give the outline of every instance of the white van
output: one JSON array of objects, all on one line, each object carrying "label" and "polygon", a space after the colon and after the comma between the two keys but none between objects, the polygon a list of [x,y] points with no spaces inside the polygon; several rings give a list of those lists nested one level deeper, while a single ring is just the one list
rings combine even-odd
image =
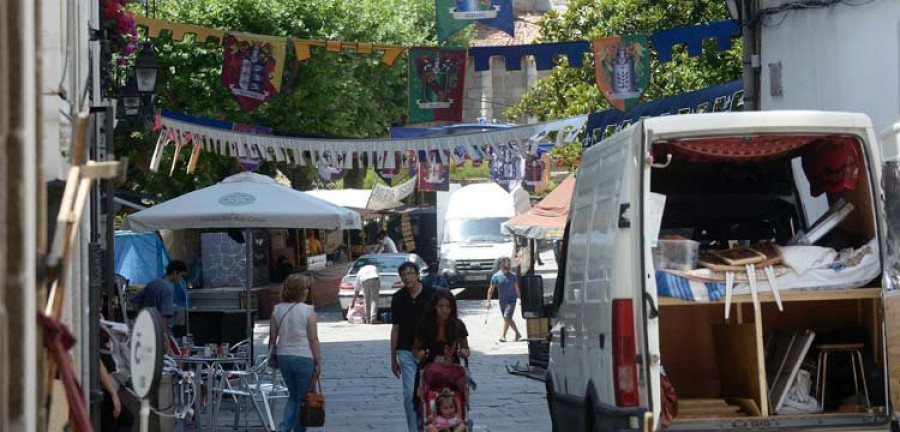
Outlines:
[{"label": "white van", "polygon": [[[501,233],[501,224],[518,214],[521,203],[517,203],[515,196],[494,183],[481,183],[464,186],[451,194],[444,217],[443,238],[440,247],[440,271],[447,275],[452,286],[480,286],[487,287],[493,274],[497,271],[499,258],[515,258],[515,245],[512,236]],[[527,205],[523,211],[529,210]],[[527,204],[527,194],[524,202]]]},{"label": "white van", "polygon": [[[555,320],[550,333],[550,356],[546,382],[548,403],[555,430],[630,431],[661,430],[663,418],[669,430],[824,430],[890,430],[892,394],[898,392],[900,372],[888,368],[899,363],[897,347],[886,348],[886,335],[896,335],[898,320],[895,297],[883,294],[881,276],[885,252],[879,151],[869,118],[860,114],[798,111],[671,115],[643,120],[584,151],[573,195],[553,304],[544,307]],[[705,253],[773,238],[780,247],[809,233],[825,210],[839,203],[851,203],[853,210],[813,248],[778,248],[786,265],[773,266],[775,292],[760,268],[754,285],[745,272],[733,272],[731,294],[714,270],[656,270],[652,249],[660,235],[681,234],[700,243],[700,261],[714,259]],[[540,310],[530,306],[540,279],[523,277],[523,314]],[[662,372],[677,395],[677,404],[665,403]],[[824,376],[825,395],[823,409],[819,375]],[[802,262],[814,249],[823,256]],[[730,311],[726,319],[724,298],[729,298]]]}]

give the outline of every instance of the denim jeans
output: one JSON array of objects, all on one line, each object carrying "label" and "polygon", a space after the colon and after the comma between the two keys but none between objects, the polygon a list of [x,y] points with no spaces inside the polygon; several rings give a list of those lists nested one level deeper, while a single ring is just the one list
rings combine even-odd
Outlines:
[{"label": "denim jeans", "polygon": [[282,421],[279,427],[279,432],[306,432],[305,426],[301,425],[299,419],[299,406],[301,401],[305,396],[310,388],[312,376],[314,368],[314,360],[308,357],[278,354],[278,365],[289,392],[289,398],[285,406]]},{"label": "denim jeans", "polygon": [[403,390],[403,399],[408,428],[408,432],[418,432],[418,419],[413,402],[415,379],[418,369],[418,362],[410,350],[397,350],[398,363],[400,364]]}]

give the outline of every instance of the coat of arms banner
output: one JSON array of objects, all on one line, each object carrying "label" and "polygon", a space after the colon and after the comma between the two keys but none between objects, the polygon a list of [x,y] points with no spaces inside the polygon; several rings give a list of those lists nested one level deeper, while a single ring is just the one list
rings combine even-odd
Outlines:
[{"label": "coat of arms banner", "polygon": [[287,43],[285,38],[271,37],[237,33],[228,33],[225,37],[225,49],[224,62],[220,81],[235,98],[243,110],[248,111],[255,108],[280,92]]},{"label": "coat of arms banner", "polygon": [[641,96],[647,88],[650,76],[648,39],[646,35],[628,35],[594,39],[593,45],[596,82],[604,98],[614,107],[620,111],[625,112],[638,102]]},{"label": "coat of arms banner", "polygon": [[464,82],[466,70],[467,52],[465,48],[411,48],[409,60],[409,123],[432,122],[436,121],[461,122],[462,118],[464,90]]}]

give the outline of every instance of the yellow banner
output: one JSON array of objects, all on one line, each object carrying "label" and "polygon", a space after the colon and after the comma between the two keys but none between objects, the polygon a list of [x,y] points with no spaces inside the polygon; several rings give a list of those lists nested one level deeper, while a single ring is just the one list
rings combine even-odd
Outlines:
[{"label": "yellow banner", "polygon": [[[298,62],[305,61],[311,57],[311,46],[324,47],[327,53],[338,53],[348,50],[363,55],[370,55],[380,51],[380,62],[388,66],[393,65],[406,48],[401,46],[353,42],[295,39],[291,39]],[[171,31],[173,41],[183,41],[186,34],[194,34],[198,42],[214,42],[221,46],[224,39],[225,31],[190,24],[174,23],[168,21],[150,18],[143,16],[135,16],[136,25],[147,29],[147,34],[152,38],[158,38],[164,30]],[[260,38],[268,38],[268,36],[253,36]]]},{"label": "yellow banner", "polygon": [[371,54],[376,51],[382,52],[380,62],[391,67],[406,48],[400,46],[353,42],[295,39],[291,39],[298,62],[305,61],[311,57],[311,46],[324,47],[326,52],[331,53],[339,53],[345,50],[355,51],[358,54]]},{"label": "yellow banner", "polygon": [[171,31],[173,41],[183,41],[185,34],[194,34],[198,42],[209,42],[211,38],[218,45],[222,44],[225,32],[221,30],[188,24],[174,23],[163,20],[160,20],[137,15],[135,21],[137,26],[147,28],[149,37],[157,39],[163,30],[167,30]]}]

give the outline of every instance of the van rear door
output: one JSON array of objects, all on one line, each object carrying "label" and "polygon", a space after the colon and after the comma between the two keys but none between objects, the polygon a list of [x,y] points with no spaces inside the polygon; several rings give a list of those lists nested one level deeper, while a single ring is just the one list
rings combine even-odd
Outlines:
[{"label": "van rear door", "polygon": [[[662,209],[655,209],[651,203],[650,182],[653,161],[649,157],[650,143],[652,136],[652,130],[635,138],[634,148],[638,149],[641,155],[640,172],[640,184],[636,187],[641,197],[636,201],[640,203],[641,224],[640,237],[640,251],[641,257],[634,262],[641,263],[640,273],[643,284],[643,290],[639,290],[641,298],[636,304],[641,304],[644,320],[637,320],[644,324],[645,343],[643,351],[637,350],[644,355],[643,369],[648,377],[645,381],[650,404],[653,414],[654,430],[658,429],[661,410],[660,368],[660,339],[659,335],[658,298],[654,267],[651,249],[655,239],[650,239],[651,233],[658,233],[660,227],[649,225],[661,223],[661,215],[656,216],[649,213],[655,210],[662,211]],[[643,130],[644,123],[640,123]],[[657,161],[664,163],[668,161]]]}]

